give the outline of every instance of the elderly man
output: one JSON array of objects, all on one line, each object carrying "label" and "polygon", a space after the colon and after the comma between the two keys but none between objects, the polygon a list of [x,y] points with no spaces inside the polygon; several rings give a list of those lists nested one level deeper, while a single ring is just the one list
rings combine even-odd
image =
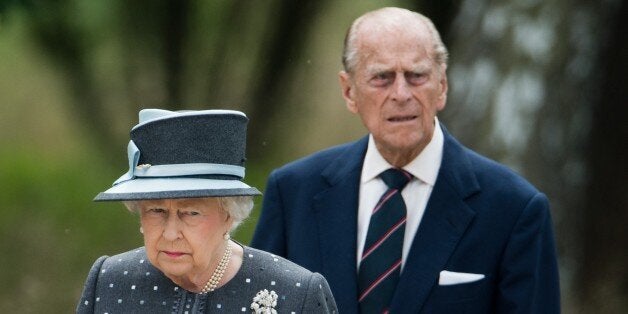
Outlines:
[{"label": "elderly man", "polygon": [[347,34],[343,57],[344,71],[340,72],[340,84],[348,110],[360,117],[370,134],[355,142],[324,150],[273,171],[268,181],[262,213],[251,245],[283,256],[313,271],[322,273],[328,280],[341,313],[560,313],[557,263],[548,200],[543,194],[511,170],[465,148],[450,135],[435,116],[445,107],[448,84],[446,73],[447,51],[431,21],[420,14],[399,8],[384,8],[366,14],[354,21]]}]

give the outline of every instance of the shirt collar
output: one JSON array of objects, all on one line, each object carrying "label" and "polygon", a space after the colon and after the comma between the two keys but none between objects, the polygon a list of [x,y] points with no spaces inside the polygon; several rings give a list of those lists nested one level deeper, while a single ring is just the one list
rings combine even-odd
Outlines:
[{"label": "shirt collar", "polygon": [[[441,163],[443,151],[444,137],[441,127],[437,118],[435,118],[435,126],[433,135],[431,140],[428,144],[418,156],[402,168],[423,182],[433,186],[436,180]],[[361,183],[365,183],[377,178],[383,171],[393,167],[382,156],[376,147],[372,134],[370,134],[369,139],[368,146],[364,161],[361,178]]]}]

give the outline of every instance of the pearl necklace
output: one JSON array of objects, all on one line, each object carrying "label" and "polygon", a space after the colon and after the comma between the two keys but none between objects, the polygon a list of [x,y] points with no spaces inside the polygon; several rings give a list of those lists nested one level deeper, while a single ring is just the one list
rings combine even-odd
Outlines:
[{"label": "pearl necklace", "polygon": [[200,294],[206,294],[209,292],[213,292],[222,278],[224,274],[230,260],[232,254],[232,250],[228,240],[227,240],[225,251],[217,267],[208,281],[204,286],[200,292]]}]

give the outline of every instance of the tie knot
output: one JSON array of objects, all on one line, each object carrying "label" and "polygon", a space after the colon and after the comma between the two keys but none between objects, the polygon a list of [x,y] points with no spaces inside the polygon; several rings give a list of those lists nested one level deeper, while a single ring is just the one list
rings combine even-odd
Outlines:
[{"label": "tie knot", "polygon": [[381,173],[380,176],[382,179],[390,189],[402,190],[406,185],[412,178],[413,176],[409,173],[401,169],[391,168]]}]

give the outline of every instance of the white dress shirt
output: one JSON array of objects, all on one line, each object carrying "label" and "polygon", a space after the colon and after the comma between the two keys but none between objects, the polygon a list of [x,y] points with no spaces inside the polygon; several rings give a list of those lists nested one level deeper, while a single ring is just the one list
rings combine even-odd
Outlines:
[{"label": "white dress shirt", "polygon": [[[436,118],[434,132],[431,140],[419,155],[403,168],[414,176],[401,193],[407,208],[407,216],[402,254],[402,269],[405,264],[406,259],[435,183],[441,163],[443,150],[444,135]],[[359,269],[372,211],[381,197],[388,188],[379,175],[384,171],[392,167],[382,156],[376,147],[372,135],[370,135],[361,175],[357,230],[357,265]]]}]

